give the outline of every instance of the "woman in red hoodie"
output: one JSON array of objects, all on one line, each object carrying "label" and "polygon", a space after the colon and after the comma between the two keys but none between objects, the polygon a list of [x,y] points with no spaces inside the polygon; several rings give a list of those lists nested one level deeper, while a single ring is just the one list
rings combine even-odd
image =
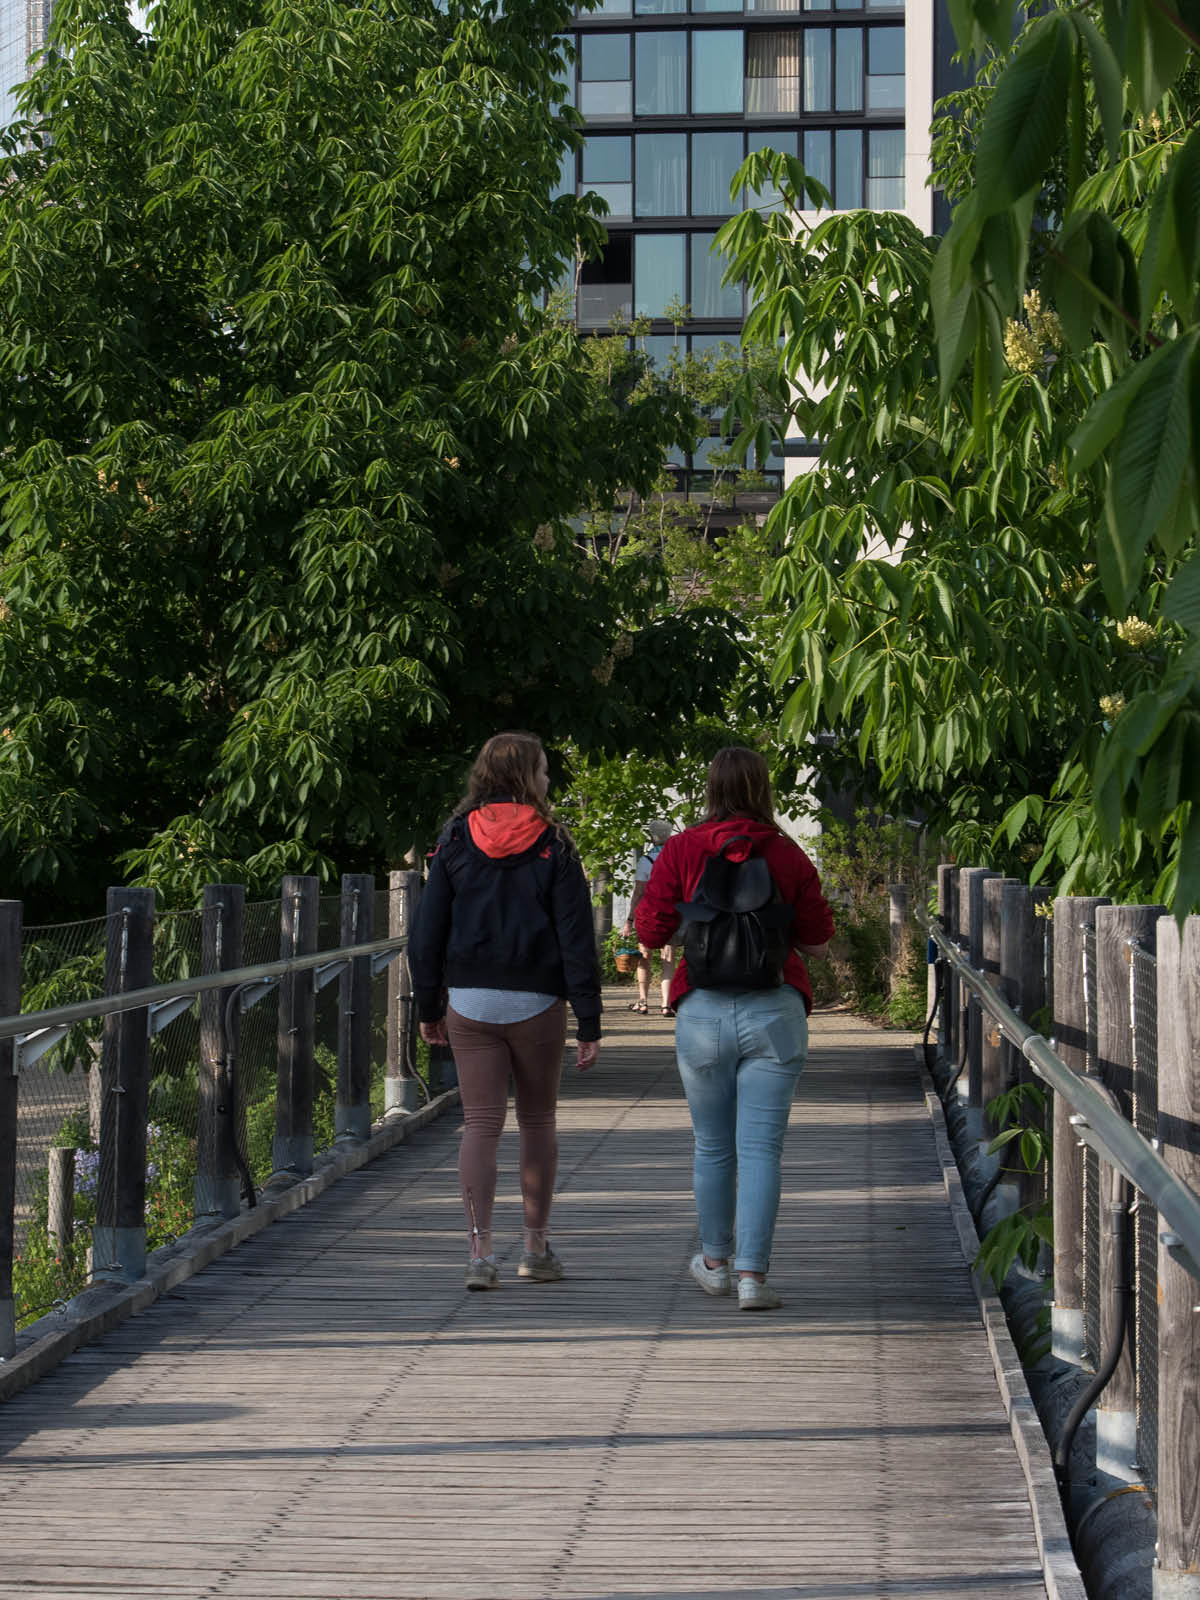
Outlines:
[{"label": "woman in red hoodie", "polygon": [[802,955],[821,957],[833,932],[832,916],[810,858],[775,823],[768,768],[761,754],[731,746],[714,756],[707,778],[707,816],[703,822],[669,838],[658,857],[635,917],[638,939],[652,948],[673,942],[681,921],[680,905],[694,900],[706,863],[727,843],[732,861],[761,854],[782,900],[793,909],[781,982],[773,988],[702,988],[693,986],[684,957],[677,968],[669,999],[677,1009],[676,1052],[694,1129],[694,1185],[702,1247],[690,1264],[691,1274],[708,1294],[729,1295],[736,1273],[739,1308],[749,1310],[773,1309],[782,1300],[766,1279],[780,1196],[782,1146],[794,1090],[807,1053],[807,1018],[813,995]]},{"label": "woman in red hoodie", "polygon": [[524,732],[505,732],[486,741],[470,772],[466,794],[438,840],[410,936],[408,954],[422,1037],[429,1043],[452,1046],[466,1122],[458,1167],[471,1242],[465,1285],[474,1291],[498,1288],[500,1278],[491,1233],[499,1140],[506,1116],[509,1078],[513,1078],[520,1139],[520,1175],[525,1231],[518,1276],[535,1281],[559,1280],[564,1272],[546,1237],[557,1164],[556,1106],[566,1032],[567,1000],[578,1018],[576,1068],[584,1070],[596,1062],[600,1032],[601,983],[589,888],[574,844],[548,810],[548,762],[539,738]]}]

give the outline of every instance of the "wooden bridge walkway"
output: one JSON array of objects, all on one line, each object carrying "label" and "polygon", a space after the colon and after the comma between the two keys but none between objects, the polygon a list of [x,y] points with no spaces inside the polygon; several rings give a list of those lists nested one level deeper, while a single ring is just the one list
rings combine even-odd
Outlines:
[{"label": "wooden bridge walkway", "polygon": [[684,1271],[697,1242],[690,1192],[690,1137],[665,1021],[629,1017],[620,994],[597,1069],[566,1079],[554,1240],[571,1276],[557,1285],[518,1283],[513,1135],[506,1133],[497,1232],[504,1250],[502,1291],[468,1295],[462,1285],[463,1233],[454,1176],[460,1118],[455,1111],[203,1271],[0,1408],[0,1597],[304,1600],[606,1600],[611,1597],[790,1600],[1045,1600],[1030,1502],[949,1209],[910,1042],[835,1015],[819,1017],[789,1136],[773,1279],[786,1297],[783,1311],[752,1316],[698,1291]]}]

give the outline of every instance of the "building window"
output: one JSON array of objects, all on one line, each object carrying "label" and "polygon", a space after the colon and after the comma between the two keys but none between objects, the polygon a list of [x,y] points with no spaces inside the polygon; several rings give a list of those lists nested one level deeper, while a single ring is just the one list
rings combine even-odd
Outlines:
[{"label": "building window", "polygon": [[681,233],[664,234],[640,234],[634,237],[634,314],[662,318],[673,303],[683,303],[686,298],[685,269],[685,235]]},{"label": "building window", "polygon": [[743,108],[743,47],[741,30],[711,30],[691,33],[693,114],[701,115],[740,114]]},{"label": "building window", "polygon": [[580,325],[586,327],[604,327],[616,316],[627,320],[632,313],[632,237],[629,233],[610,233],[600,257],[581,262],[579,278],[578,316]]},{"label": "building window", "polygon": [[743,136],[739,130],[696,134],[692,136],[691,193],[691,213],[696,216],[729,216],[734,204],[730,198],[730,183],[743,158]]},{"label": "building window", "polygon": [[833,186],[834,206],[838,209],[854,209],[862,206],[863,184],[863,130],[855,128],[835,130],[835,174]]},{"label": "building window", "polygon": [[905,94],[905,39],[903,27],[872,27],[867,29],[867,110],[903,109]]},{"label": "building window", "polygon": [[804,109],[808,112],[826,112],[832,109],[832,30],[825,28],[805,28],[804,33]]},{"label": "building window", "polygon": [[904,205],[904,130],[868,130],[868,170],[866,204],[869,208],[900,210]]},{"label": "building window", "polygon": [[636,141],[637,174],[635,212],[638,217],[676,217],[686,214],[687,170],[687,139],[684,133],[650,133],[638,135]]},{"label": "building window", "polygon": [[[750,133],[747,140],[747,154],[764,149],[770,149],[794,156],[798,156],[798,137],[796,131],[780,129]],[[759,191],[749,191],[748,198],[760,211],[779,207],[782,203],[782,195],[777,186],[769,182]]]},{"label": "building window", "polygon": [[712,246],[716,236],[712,233],[694,233],[690,236],[691,254],[691,277],[690,306],[692,318],[741,318],[743,310],[741,284],[723,285],[721,281],[727,264],[724,255],[713,251]]},{"label": "building window", "polygon": [[755,31],[747,39],[746,64],[746,115],[777,115],[798,113],[800,108],[800,55],[801,35],[798,29]]},{"label": "building window", "polygon": [[691,10],[695,13],[730,12],[742,13],[743,8],[743,0],[692,0]]},{"label": "building window", "polygon": [[682,13],[686,11],[686,0],[635,0],[635,10],[638,15],[649,15]]},{"label": "building window", "polygon": [[687,35],[684,30],[673,32],[652,32],[636,34],[636,64],[637,82],[636,109],[638,115],[679,115],[687,112]]},{"label": "building window", "polygon": [[630,36],[625,33],[591,33],[580,36],[579,109],[585,117],[629,117],[632,109],[632,88],[630,70]]},{"label": "building window", "polygon": [[836,55],[836,69],[834,109],[838,111],[861,111],[863,107],[863,43],[862,30],[858,28],[841,29],[835,31]]},{"label": "building window", "polygon": [[833,189],[832,148],[831,132],[827,129],[805,130],[804,138],[803,163],[808,173],[832,193]]},{"label": "building window", "polygon": [[617,136],[590,136],[585,144],[582,155],[582,190],[594,192],[607,203],[611,216],[618,218],[629,218],[632,214],[632,155],[630,138]]},{"label": "building window", "polygon": [[560,158],[560,172],[558,181],[551,190],[551,199],[554,200],[566,195],[575,193],[575,151],[568,150],[563,152]]}]

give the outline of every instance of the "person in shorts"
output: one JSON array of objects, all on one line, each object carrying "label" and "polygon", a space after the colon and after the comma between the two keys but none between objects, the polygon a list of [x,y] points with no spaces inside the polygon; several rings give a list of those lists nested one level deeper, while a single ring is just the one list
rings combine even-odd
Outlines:
[{"label": "person in shorts", "polygon": [[[673,831],[670,823],[660,818],[646,824],[649,843],[639,858],[635,870],[635,881],[628,914],[623,931],[627,936],[633,933],[635,911],[646,889],[654,864],[663,846]],[[652,956],[655,950],[639,942],[639,958],[636,968],[637,998],[630,1005],[631,1010],[640,1015],[648,1014]],[[676,951],[671,943],[658,948],[661,961],[661,1015],[672,1019],[676,1013],[670,1001],[670,988],[675,973]]]}]

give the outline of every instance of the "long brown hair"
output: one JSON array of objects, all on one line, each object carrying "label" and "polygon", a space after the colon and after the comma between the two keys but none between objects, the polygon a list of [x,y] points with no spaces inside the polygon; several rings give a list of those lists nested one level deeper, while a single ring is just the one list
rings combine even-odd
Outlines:
[{"label": "long brown hair", "polygon": [[731,817],[744,816],[774,826],[775,818],[768,766],[762,754],[745,747],[724,747],[713,758],[708,769],[706,799],[708,821],[721,821]]},{"label": "long brown hair", "polygon": [[535,783],[540,761],[545,753],[541,740],[534,734],[523,731],[507,731],[498,733],[487,740],[478,753],[468,775],[466,792],[455,808],[455,815],[464,813],[499,795],[507,796],[516,802],[528,804],[549,822],[553,821],[547,802],[536,793]]}]

